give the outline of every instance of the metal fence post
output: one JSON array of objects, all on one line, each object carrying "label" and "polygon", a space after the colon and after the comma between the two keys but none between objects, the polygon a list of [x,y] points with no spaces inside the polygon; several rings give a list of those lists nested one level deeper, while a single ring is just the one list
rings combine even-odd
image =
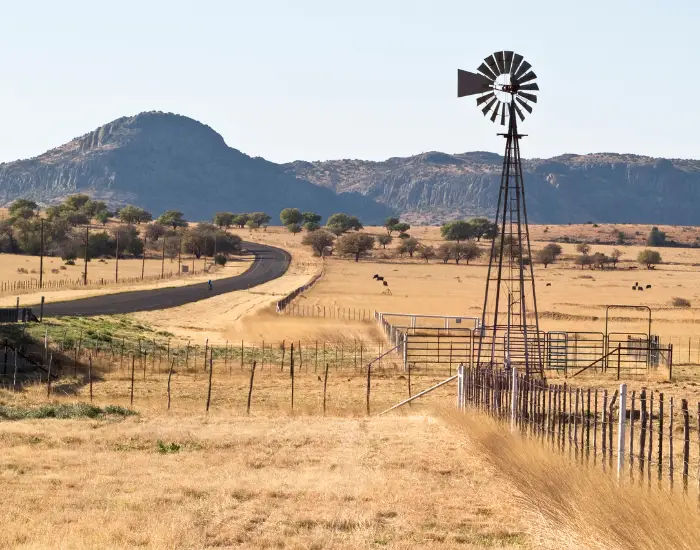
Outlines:
[{"label": "metal fence post", "polygon": [[464,374],[465,368],[463,365],[459,365],[457,372],[457,404],[458,410],[464,410]]},{"label": "metal fence post", "polygon": [[403,332],[403,348],[402,352],[403,356],[403,360],[404,372],[406,372],[408,368],[407,365],[407,333]]},{"label": "metal fence post", "polygon": [[512,381],[511,396],[511,431],[515,431],[516,427],[516,417],[518,406],[518,383],[517,368],[513,367],[511,370]]},{"label": "metal fence post", "polygon": [[620,479],[624,468],[625,444],[626,412],[627,385],[625,383],[620,384],[619,393],[619,399],[618,434],[618,440],[617,445],[618,449],[617,466],[617,471],[618,479]]}]

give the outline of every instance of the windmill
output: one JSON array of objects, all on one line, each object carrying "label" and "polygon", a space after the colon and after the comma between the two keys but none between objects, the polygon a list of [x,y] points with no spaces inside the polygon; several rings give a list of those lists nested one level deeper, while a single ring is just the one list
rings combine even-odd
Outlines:
[{"label": "windmill", "polygon": [[528,374],[543,373],[543,359],[537,311],[534,274],[532,263],[519,142],[524,135],[518,133],[517,120],[523,121],[526,113],[530,115],[537,100],[535,92],[540,91],[531,65],[520,55],[511,51],[498,51],[484,59],[475,73],[458,69],[458,97],[476,95],[476,104],[491,121],[507,127],[507,133],[497,134],[506,138],[505,150],[495,220],[499,233],[492,241],[482,314],[482,326],[479,335],[476,361],[479,366],[518,366]]}]

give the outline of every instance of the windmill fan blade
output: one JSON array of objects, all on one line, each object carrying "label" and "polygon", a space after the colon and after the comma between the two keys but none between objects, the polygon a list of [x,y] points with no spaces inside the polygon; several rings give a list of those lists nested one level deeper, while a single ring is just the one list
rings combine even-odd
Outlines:
[{"label": "windmill fan blade", "polygon": [[512,70],[511,69],[513,57],[514,52],[510,51],[504,51],[505,68],[505,72],[508,73]]},{"label": "windmill fan blade", "polygon": [[523,86],[519,86],[518,89],[520,90],[524,90],[539,91],[539,86],[535,83],[530,83],[532,84],[527,84]]},{"label": "windmill fan blade", "polygon": [[522,92],[518,92],[518,96],[519,95],[528,100],[534,103],[538,102],[537,101],[537,96],[533,94]]},{"label": "windmill fan blade", "polygon": [[528,71],[525,75],[516,79],[517,84],[523,84],[530,81],[534,80],[536,78],[536,74],[532,71]]},{"label": "windmill fan blade", "polygon": [[500,124],[503,126],[505,126],[506,111],[506,104],[504,103],[502,104],[501,117]]},{"label": "windmill fan blade", "polygon": [[500,73],[496,63],[493,58],[494,57],[490,56],[484,59],[484,60],[494,74],[494,75],[498,76]]},{"label": "windmill fan blade", "polygon": [[496,79],[496,76],[491,70],[485,63],[483,63],[478,67],[477,71],[484,75],[486,77],[491,79],[492,81]]},{"label": "windmill fan blade", "polygon": [[505,69],[504,53],[501,51],[493,53],[493,57],[495,58],[496,62],[496,63],[501,74],[507,72]]},{"label": "windmill fan blade", "polygon": [[515,74],[519,66],[523,59],[523,56],[520,55],[514,52],[512,64],[510,70],[511,75]]},{"label": "windmill fan blade", "polygon": [[498,114],[499,109],[501,105],[501,103],[502,102],[498,101],[496,106],[490,118],[491,121],[494,122]]},{"label": "windmill fan blade", "polygon": [[496,95],[492,92],[489,93],[484,95],[477,98],[476,102],[478,106],[479,105]]},{"label": "windmill fan blade", "polygon": [[521,121],[521,122],[524,121],[524,115],[521,110],[518,106],[514,104],[513,106]]},{"label": "windmill fan blade", "polygon": [[524,108],[526,109],[528,113],[532,113],[532,107],[527,103],[519,97],[516,97],[516,101]]},{"label": "windmill fan blade", "polygon": [[482,110],[483,113],[485,117],[491,108],[497,101],[496,97],[494,96],[487,104]]},{"label": "windmill fan blade", "polygon": [[531,66],[528,62],[523,60],[517,71],[513,74],[515,80],[517,80],[527,71],[531,68]]},{"label": "windmill fan blade", "polygon": [[491,80],[480,74],[470,72],[458,69],[458,97],[477,94],[489,91],[491,88]]}]

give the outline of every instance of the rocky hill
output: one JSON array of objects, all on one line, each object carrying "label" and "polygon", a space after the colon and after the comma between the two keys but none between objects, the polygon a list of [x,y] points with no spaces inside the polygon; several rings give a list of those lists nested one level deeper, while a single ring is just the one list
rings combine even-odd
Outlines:
[{"label": "rocky hill", "polygon": [[187,117],[159,112],[150,112],[118,119],[39,156],[30,159],[0,164],[0,204],[6,204],[17,198],[30,198],[44,204],[56,203],[69,194],[83,192],[117,206],[129,203],[145,207],[156,215],[166,209],[179,209],[190,219],[209,219],[215,211],[267,211],[278,224],[278,214],[281,209],[292,206],[321,213],[324,217],[339,211],[358,214],[365,223],[377,223],[392,213],[392,209],[360,194],[339,192],[312,184],[288,173],[280,166],[260,158],[253,158],[226,145],[222,137],[211,128]]},{"label": "rocky hill", "polygon": [[[548,159],[523,160],[529,221],[544,223],[598,222],[700,225],[700,160],[670,160],[640,156],[601,153],[586,155],[564,155]],[[321,162],[295,161],[284,166],[289,173],[338,192],[353,191],[395,208],[410,222],[434,223],[458,217],[476,215],[493,215],[496,204],[503,157],[492,153],[478,152],[451,155],[438,152],[430,152],[406,158],[391,158],[382,162],[355,160],[337,160]]]}]

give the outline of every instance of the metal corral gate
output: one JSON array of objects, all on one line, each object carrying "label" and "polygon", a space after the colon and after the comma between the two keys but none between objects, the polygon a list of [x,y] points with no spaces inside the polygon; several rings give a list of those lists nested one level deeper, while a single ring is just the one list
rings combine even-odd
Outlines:
[{"label": "metal corral gate", "polygon": [[473,336],[472,329],[465,328],[432,329],[424,328],[409,331],[405,333],[404,358],[404,364],[450,364],[448,365],[470,364],[472,352],[472,342]]}]

